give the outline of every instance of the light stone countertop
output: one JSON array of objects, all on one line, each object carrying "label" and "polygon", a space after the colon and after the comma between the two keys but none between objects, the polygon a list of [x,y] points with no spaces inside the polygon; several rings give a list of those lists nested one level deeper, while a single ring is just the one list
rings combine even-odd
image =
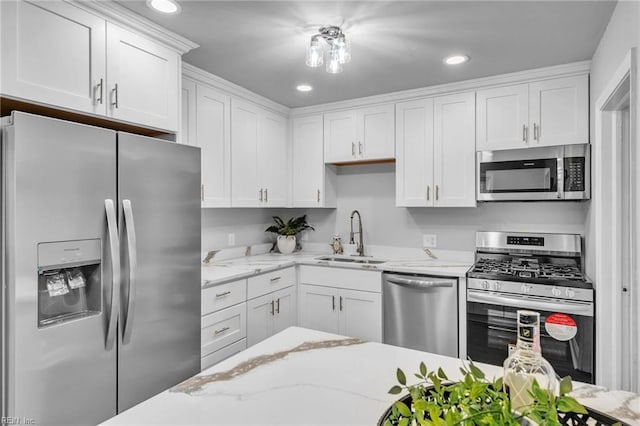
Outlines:
[{"label": "light stone countertop", "polygon": [[[105,425],[341,425],[375,425],[382,414],[398,397],[387,393],[390,387],[396,384],[395,371],[397,367],[402,368],[411,382],[421,360],[432,370],[442,367],[452,380],[459,379],[462,360],[378,343],[364,341],[296,327],[291,327],[251,347],[107,421]],[[611,414],[633,425],[640,425],[640,396],[628,392],[611,391],[595,386],[575,383],[574,395],[584,404],[599,411]],[[502,375],[502,368],[478,364],[490,377]]]},{"label": "light stone countertop", "polygon": [[245,278],[258,274],[300,264],[389,272],[414,273],[420,274],[451,277],[465,277],[466,273],[473,263],[473,253],[464,252],[433,250],[438,259],[430,259],[426,253],[419,249],[413,249],[377,246],[368,247],[372,258],[386,261],[379,264],[364,264],[321,260],[317,258],[332,255],[327,251],[322,251],[323,245],[313,245],[307,250],[286,255],[278,253],[268,253],[271,244],[261,244],[254,246],[250,246],[211,252],[203,254],[203,259],[210,258],[202,265],[202,284],[203,288],[217,285],[226,282]]}]

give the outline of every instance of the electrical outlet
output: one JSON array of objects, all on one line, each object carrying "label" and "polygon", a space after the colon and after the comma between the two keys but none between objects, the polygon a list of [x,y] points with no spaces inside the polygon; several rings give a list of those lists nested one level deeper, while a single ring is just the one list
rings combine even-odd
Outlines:
[{"label": "electrical outlet", "polygon": [[437,236],[434,234],[423,234],[423,247],[430,248],[435,248],[437,245]]},{"label": "electrical outlet", "polygon": [[235,233],[229,233],[228,236],[228,246],[234,246],[235,244]]}]

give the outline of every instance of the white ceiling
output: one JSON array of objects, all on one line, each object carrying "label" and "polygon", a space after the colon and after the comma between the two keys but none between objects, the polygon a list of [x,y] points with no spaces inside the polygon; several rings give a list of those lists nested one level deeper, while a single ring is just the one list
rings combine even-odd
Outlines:
[{"label": "white ceiling", "polygon": [[[615,1],[324,1],[180,1],[182,13],[169,16],[150,10],[144,0],[121,0],[121,4],[159,24],[196,42],[202,46],[184,55],[185,61],[289,107],[305,106],[540,67],[590,59],[604,31],[615,6]],[[311,35],[322,25],[341,25],[351,42],[352,60],[341,74],[330,75],[322,68],[307,68],[304,63],[305,48]],[[443,57],[458,52],[471,56],[470,63],[455,67],[442,64]],[[312,84],[314,91],[307,93],[296,92],[295,86],[302,83]]]}]

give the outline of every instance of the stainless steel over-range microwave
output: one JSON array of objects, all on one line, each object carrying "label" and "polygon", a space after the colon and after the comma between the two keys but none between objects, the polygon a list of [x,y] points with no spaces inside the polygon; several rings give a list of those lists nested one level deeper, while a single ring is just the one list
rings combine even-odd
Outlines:
[{"label": "stainless steel over-range microwave", "polygon": [[476,184],[477,201],[502,201],[567,200],[582,200],[589,199],[591,190],[590,155],[590,144],[584,144],[491,151],[477,151]]}]

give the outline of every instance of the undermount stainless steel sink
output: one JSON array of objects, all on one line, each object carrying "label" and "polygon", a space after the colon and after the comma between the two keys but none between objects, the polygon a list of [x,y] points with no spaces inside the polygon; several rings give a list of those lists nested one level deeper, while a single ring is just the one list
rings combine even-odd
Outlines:
[{"label": "undermount stainless steel sink", "polygon": [[352,258],[333,256],[323,256],[316,259],[319,260],[330,261],[341,262],[352,263],[369,264],[381,264],[387,262],[386,260],[378,260],[362,258],[355,258],[357,257]]}]

